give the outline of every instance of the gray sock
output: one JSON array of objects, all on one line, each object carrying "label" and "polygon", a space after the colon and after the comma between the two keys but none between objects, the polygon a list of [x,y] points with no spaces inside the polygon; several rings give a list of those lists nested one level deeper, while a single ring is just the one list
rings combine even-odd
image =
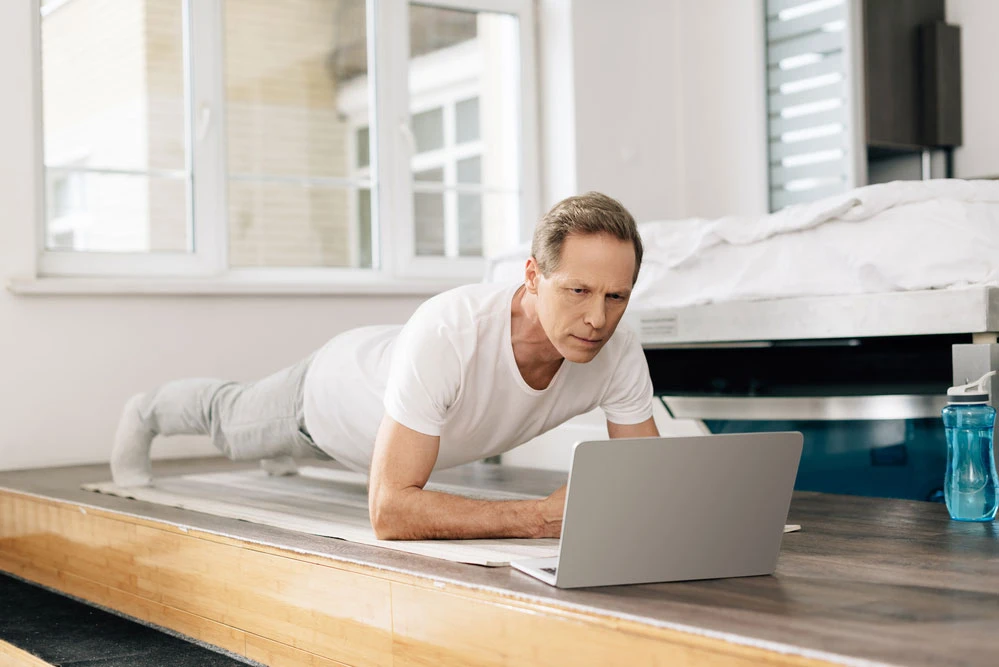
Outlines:
[{"label": "gray sock", "polygon": [[150,457],[150,448],[155,432],[143,421],[140,408],[146,394],[137,394],[127,401],[117,428],[110,462],[113,479],[116,485],[125,487],[150,485],[152,479]]}]

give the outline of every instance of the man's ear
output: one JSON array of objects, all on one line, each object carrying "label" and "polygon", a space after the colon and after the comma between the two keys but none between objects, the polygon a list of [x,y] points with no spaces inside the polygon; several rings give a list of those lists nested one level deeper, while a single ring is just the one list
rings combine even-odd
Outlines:
[{"label": "man's ear", "polygon": [[528,292],[536,295],[538,290],[538,285],[541,275],[536,259],[533,256],[528,258],[525,268],[525,279],[524,283]]}]

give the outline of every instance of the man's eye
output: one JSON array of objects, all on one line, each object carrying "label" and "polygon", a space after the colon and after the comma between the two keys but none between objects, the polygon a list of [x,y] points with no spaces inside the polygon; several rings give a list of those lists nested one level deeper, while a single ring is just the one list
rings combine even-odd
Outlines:
[{"label": "man's eye", "polygon": [[608,297],[609,299],[617,301],[623,300],[623,295],[617,294],[609,294]]},{"label": "man's eye", "polygon": [[570,291],[574,294],[580,295],[585,293],[585,289],[581,288],[570,288]]}]

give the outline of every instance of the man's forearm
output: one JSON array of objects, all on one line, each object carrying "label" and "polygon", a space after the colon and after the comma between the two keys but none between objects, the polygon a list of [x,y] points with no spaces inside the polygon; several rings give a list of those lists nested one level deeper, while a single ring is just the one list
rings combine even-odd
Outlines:
[{"label": "man's forearm", "polygon": [[474,499],[412,487],[383,493],[372,503],[372,524],[379,539],[457,539],[526,537],[531,538],[558,535],[552,523],[561,523],[561,517],[546,516],[544,500],[491,501]]}]

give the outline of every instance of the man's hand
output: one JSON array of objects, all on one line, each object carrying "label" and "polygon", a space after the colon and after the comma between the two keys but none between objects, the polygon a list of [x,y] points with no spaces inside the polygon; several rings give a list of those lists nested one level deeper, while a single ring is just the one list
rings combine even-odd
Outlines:
[{"label": "man's hand", "polygon": [[566,488],[568,488],[564,485],[544,499],[540,501],[540,511],[543,522],[540,535],[537,537],[550,537],[559,538],[561,533],[565,504]]},{"label": "man's hand", "polygon": [[[566,486],[562,486],[546,498],[540,501],[540,512],[543,523],[538,537],[560,537],[565,506]],[[659,435],[654,419],[651,418],[638,424],[628,425],[620,425],[607,421],[608,431],[611,438],[655,437]]]}]

